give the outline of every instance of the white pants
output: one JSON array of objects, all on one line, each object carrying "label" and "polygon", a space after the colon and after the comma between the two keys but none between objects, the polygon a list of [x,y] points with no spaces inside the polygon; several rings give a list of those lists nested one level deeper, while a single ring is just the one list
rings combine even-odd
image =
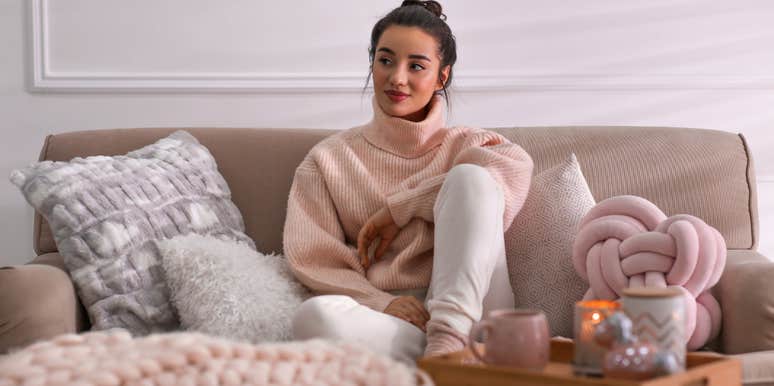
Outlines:
[{"label": "white pants", "polygon": [[[467,336],[474,321],[480,320],[484,311],[499,308],[513,308],[514,301],[506,264],[502,222],[504,207],[503,191],[485,168],[471,164],[460,164],[449,172],[437,197],[434,209],[434,251],[432,275],[425,302],[432,320],[442,321]],[[356,302],[349,296],[326,295],[310,298],[299,307],[292,324],[294,339],[324,338],[360,342],[378,352],[411,364],[422,355],[426,344],[425,335],[420,329],[401,319],[371,309]],[[416,294],[422,300],[421,292]],[[394,292],[403,295],[408,292]]]}]

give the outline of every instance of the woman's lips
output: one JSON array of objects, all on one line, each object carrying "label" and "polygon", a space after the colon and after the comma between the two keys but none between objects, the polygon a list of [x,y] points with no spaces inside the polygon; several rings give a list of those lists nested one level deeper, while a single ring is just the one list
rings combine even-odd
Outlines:
[{"label": "woman's lips", "polygon": [[394,102],[400,102],[404,100],[409,96],[408,94],[400,93],[392,91],[385,91],[385,92],[390,99]]}]

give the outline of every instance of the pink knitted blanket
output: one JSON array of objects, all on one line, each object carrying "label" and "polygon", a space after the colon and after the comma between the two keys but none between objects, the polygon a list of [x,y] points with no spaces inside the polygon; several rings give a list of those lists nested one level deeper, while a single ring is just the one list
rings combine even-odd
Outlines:
[{"label": "pink knitted blanket", "polygon": [[573,262],[576,272],[591,285],[584,299],[618,299],[626,287],[659,287],[674,286],[683,290],[686,301],[686,326],[687,348],[694,350],[700,348],[719,333],[721,321],[721,307],[708,290],[719,281],[726,262],[726,244],[720,233],[700,219],[689,215],[676,215],[669,218],[654,204],[640,197],[632,196],[618,196],[604,200],[591,209],[582,220],[573,247]]},{"label": "pink knitted blanket", "polygon": [[0,358],[0,385],[51,385],[58,384],[131,385],[377,385],[404,385],[433,384],[425,374],[387,357],[378,355],[357,345],[316,340],[300,342],[254,345],[234,342],[197,333],[176,333],[158,334],[134,339],[124,329],[76,334],[61,335],[51,340],[37,343]]}]

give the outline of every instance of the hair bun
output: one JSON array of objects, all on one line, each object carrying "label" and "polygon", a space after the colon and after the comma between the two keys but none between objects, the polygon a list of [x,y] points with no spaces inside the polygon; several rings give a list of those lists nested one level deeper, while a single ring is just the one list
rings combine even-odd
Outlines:
[{"label": "hair bun", "polygon": [[443,20],[446,20],[446,15],[442,13],[442,8],[441,4],[436,1],[430,0],[426,1],[412,0],[404,0],[401,5],[401,7],[408,6],[419,6],[423,7],[435,15]]}]

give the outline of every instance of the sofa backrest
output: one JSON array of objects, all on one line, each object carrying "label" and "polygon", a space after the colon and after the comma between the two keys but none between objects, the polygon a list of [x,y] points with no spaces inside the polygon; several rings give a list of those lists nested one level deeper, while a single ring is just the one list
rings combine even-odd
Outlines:
[{"label": "sofa backrest", "polygon": [[[653,202],[667,214],[688,213],[699,217],[722,232],[730,249],[753,249],[757,246],[758,232],[756,189],[751,157],[743,137],[737,134],[712,130],[648,127],[525,127],[493,129],[519,144],[533,157],[536,173],[561,161],[571,153],[575,152],[596,201],[612,196],[626,194],[641,196]],[[223,128],[187,128],[214,156],[221,172],[232,190],[232,199],[242,212],[247,232],[255,241],[260,252],[282,251],[282,233],[288,194],[295,169],[312,146],[335,131],[331,130]],[[151,143],[178,129],[172,128],[140,128],[81,131],[50,135],[46,139],[40,155],[41,160],[69,160],[77,156],[122,154]],[[34,249],[39,254],[57,251],[48,223],[35,214]]]}]

